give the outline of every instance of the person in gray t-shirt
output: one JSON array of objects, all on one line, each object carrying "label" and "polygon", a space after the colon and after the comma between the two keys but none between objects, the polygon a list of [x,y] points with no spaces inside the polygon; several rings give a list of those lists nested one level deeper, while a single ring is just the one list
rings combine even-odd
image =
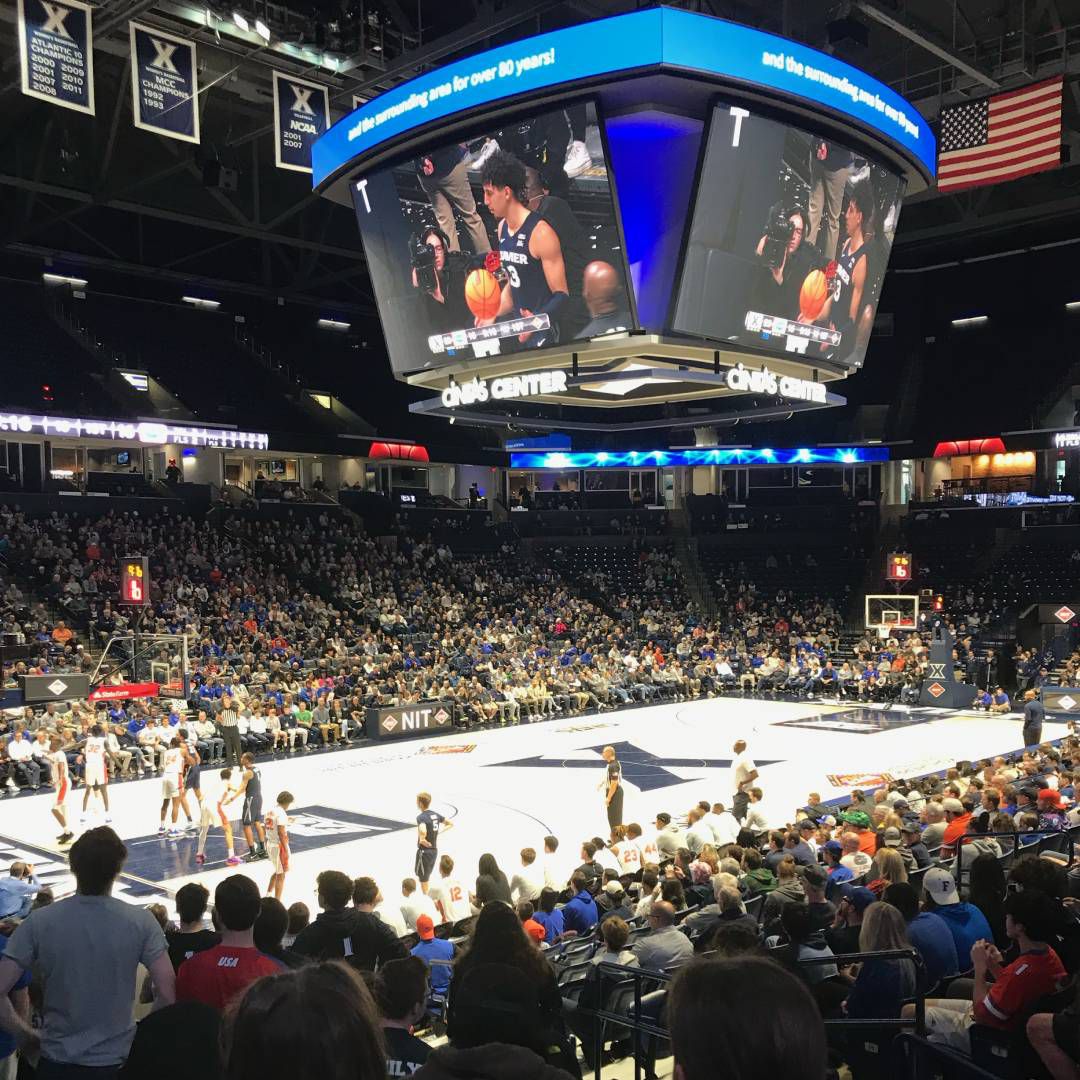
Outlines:
[{"label": "person in gray t-shirt", "polygon": [[[104,827],[87,831],[70,850],[70,864],[77,883],[77,895],[36,910],[16,929],[0,962],[0,1027],[16,1036],[25,1052],[42,1054],[37,1075],[45,1080],[74,1075],[77,1067],[94,1067],[103,1080],[113,1077],[128,1054],[135,1030],[132,1013],[138,965],[145,964],[154,983],[157,1007],[175,1002],[175,977],[162,928],[150,912],[109,896],[128,852],[114,830]],[[25,971],[35,965],[44,980],[44,1023],[38,1033],[12,1009],[8,993]]]}]

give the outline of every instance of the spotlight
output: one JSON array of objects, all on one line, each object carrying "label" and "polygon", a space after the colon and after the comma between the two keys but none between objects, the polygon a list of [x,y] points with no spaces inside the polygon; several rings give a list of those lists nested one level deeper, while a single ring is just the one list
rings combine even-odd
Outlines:
[{"label": "spotlight", "polygon": [[241,30],[245,32],[249,32],[249,24],[247,19],[241,12],[234,10],[232,13],[232,18],[236,26]]},{"label": "spotlight", "polygon": [[266,24],[259,19],[256,19],[255,24],[255,31],[267,44],[270,40],[271,35],[270,30]]}]

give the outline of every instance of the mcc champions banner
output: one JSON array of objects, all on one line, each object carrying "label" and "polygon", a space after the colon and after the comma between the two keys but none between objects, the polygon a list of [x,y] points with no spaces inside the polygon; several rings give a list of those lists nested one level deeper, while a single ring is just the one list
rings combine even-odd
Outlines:
[{"label": "mcc champions banner", "polygon": [[18,0],[18,29],[22,93],[67,109],[94,115],[93,53],[92,16],[90,6],[80,0]]},{"label": "mcc champions banner", "polygon": [[311,149],[313,144],[329,128],[329,104],[327,87],[274,71],[275,164],[279,168],[311,174]]},{"label": "mcc champions banner", "polygon": [[131,21],[130,25],[131,71],[134,123],[137,128],[191,143],[199,143],[199,122],[196,47],[194,42]]}]

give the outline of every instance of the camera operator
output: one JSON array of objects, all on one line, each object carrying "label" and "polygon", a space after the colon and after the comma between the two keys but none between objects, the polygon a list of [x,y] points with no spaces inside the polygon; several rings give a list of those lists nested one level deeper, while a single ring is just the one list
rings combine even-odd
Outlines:
[{"label": "camera operator", "polygon": [[756,253],[762,262],[751,297],[750,309],[761,313],[793,319],[799,315],[799,293],[806,276],[815,266],[817,261],[804,243],[807,224],[804,211],[797,206],[786,207],[778,203],[770,209],[763,234],[756,247]]},{"label": "camera operator", "polygon": [[473,317],[465,301],[465,282],[469,269],[470,257],[450,250],[448,239],[439,227],[428,226],[411,235],[409,242],[412,286],[422,293],[432,330],[445,332],[473,325]]},{"label": "camera operator", "polygon": [[34,898],[44,887],[35,876],[32,864],[19,860],[11,862],[8,878],[0,878],[0,918],[24,918],[30,913]]}]

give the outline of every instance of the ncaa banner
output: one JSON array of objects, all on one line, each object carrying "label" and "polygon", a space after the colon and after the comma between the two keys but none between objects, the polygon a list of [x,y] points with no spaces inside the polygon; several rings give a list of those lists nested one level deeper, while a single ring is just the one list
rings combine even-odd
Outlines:
[{"label": "ncaa banner", "polygon": [[296,79],[275,70],[274,79],[275,162],[278,168],[311,174],[311,146],[329,128],[329,104],[327,87]]},{"label": "ncaa banner", "polygon": [[191,143],[200,143],[199,123],[196,48],[195,43],[131,21],[129,25],[134,124],[137,128]]},{"label": "ncaa banner", "polygon": [[21,89],[23,94],[72,110],[94,115],[93,46],[91,6],[79,0],[18,0],[18,29],[21,69]]}]

